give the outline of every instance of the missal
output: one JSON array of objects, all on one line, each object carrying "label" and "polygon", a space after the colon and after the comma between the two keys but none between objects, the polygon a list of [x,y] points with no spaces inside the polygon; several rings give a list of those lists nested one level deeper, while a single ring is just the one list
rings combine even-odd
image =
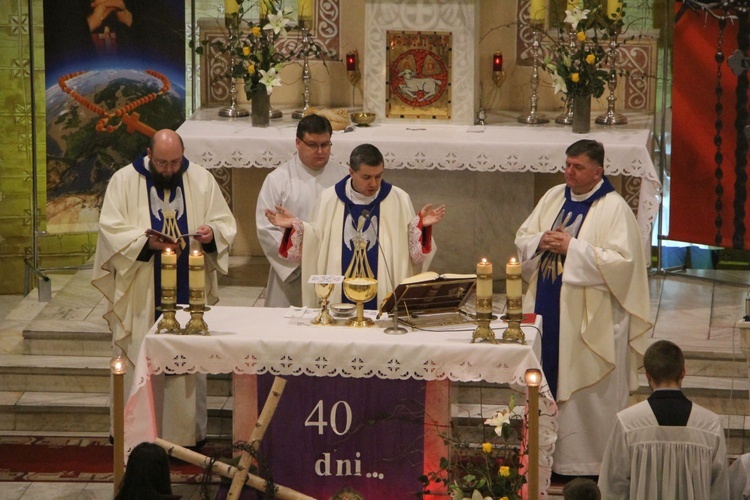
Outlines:
[{"label": "missal", "polygon": [[407,316],[413,318],[423,314],[452,313],[458,312],[470,295],[476,285],[476,274],[440,274],[433,272],[424,272],[405,279],[381,303],[379,314],[391,312],[396,305],[398,309],[398,316]]},{"label": "missal", "polygon": [[181,235],[176,239],[171,236],[150,228],[145,231],[146,236],[151,237],[156,237],[165,242],[174,244],[178,242],[179,239],[185,239],[189,237],[194,237],[199,235],[196,233],[187,233]]}]

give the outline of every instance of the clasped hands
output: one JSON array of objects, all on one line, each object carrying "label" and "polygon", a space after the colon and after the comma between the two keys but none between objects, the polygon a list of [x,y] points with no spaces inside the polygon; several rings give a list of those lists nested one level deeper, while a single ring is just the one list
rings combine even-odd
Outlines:
[{"label": "clasped hands", "polygon": [[561,226],[552,230],[543,232],[539,245],[539,250],[552,252],[558,254],[567,254],[568,247],[570,242],[573,237],[568,233]]},{"label": "clasped hands", "polygon": [[90,3],[91,13],[87,18],[90,32],[97,30],[111,13],[116,12],[117,22],[129,27],[133,24],[133,15],[127,8],[123,0],[94,0]]},{"label": "clasped hands", "polygon": [[[275,226],[283,228],[291,228],[297,217],[290,211],[281,205],[276,205],[275,210],[267,209],[264,212],[269,222]],[[428,227],[440,222],[446,211],[445,204],[434,208],[432,204],[427,204],[421,209],[419,213],[422,220],[422,227]]]}]

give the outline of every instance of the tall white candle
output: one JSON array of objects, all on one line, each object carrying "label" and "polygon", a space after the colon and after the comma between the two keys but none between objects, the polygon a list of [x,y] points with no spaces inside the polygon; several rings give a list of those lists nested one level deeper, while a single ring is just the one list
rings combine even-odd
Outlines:
[{"label": "tall white candle", "polygon": [[[521,265],[515,257],[510,259],[506,266],[506,294],[508,299],[521,299],[522,295]],[[517,303],[520,304],[520,300],[515,301],[511,300],[509,303],[508,314],[521,313],[521,308],[511,304]]]},{"label": "tall white candle", "polygon": [[[189,288],[192,290],[199,290],[203,291],[205,287],[205,264],[204,255],[198,250],[194,250],[189,256]],[[205,293],[200,294],[200,298],[196,297],[194,298],[191,292],[189,304],[205,305]]]},{"label": "tall white candle", "polygon": [[532,22],[544,22],[546,15],[546,0],[531,0],[530,9],[530,18]]},{"label": "tall white candle", "polygon": [[168,248],[162,252],[161,259],[161,285],[162,289],[167,288],[176,289],[176,265],[177,257],[175,252],[170,248]]},{"label": "tall white candle", "polygon": [[492,313],[492,294],[493,290],[492,283],[493,265],[484,258],[477,263],[476,270],[477,278],[476,297],[477,301],[476,310],[477,313]]}]

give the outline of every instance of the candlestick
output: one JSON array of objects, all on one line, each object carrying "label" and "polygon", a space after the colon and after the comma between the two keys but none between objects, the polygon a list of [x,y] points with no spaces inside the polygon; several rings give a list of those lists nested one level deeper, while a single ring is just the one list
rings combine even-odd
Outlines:
[{"label": "candlestick", "polygon": [[476,267],[477,281],[475,293],[476,297],[476,319],[478,325],[473,334],[471,342],[473,343],[478,340],[490,343],[497,343],[494,333],[489,326],[492,316],[492,299],[493,287],[492,279],[493,267],[492,263],[483,258],[482,260],[478,262]]},{"label": "candlestick", "polygon": [[518,117],[518,122],[528,124],[541,124],[548,123],[549,119],[543,114],[537,112],[538,100],[539,70],[541,62],[540,53],[543,19],[541,21],[532,19],[531,23],[533,32],[532,49],[532,71],[530,83],[531,89],[531,94],[530,99],[531,109],[529,115],[523,115]]},{"label": "candlestick", "polygon": [[530,9],[530,17],[531,21],[544,22],[546,15],[546,0],[531,0]]},{"label": "candlestick", "polygon": [[513,342],[522,344],[526,343],[524,334],[520,326],[523,318],[522,307],[522,285],[521,266],[514,256],[506,265],[506,318],[508,326],[503,334],[502,342]]},{"label": "candlestick", "polygon": [[615,111],[615,103],[616,99],[615,92],[617,85],[617,78],[616,63],[617,49],[619,45],[618,39],[621,29],[621,25],[619,22],[611,23],[609,31],[610,35],[608,57],[610,66],[608,78],[608,85],[609,95],[607,98],[608,104],[608,108],[606,113],[597,117],[594,121],[599,124],[612,125],[616,125],[627,124],[627,117]]},{"label": "candlestick", "polygon": [[541,370],[537,369],[527,369],[525,373],[525,380],[528,388],[527,403],[528,429],[528,445],[527,449],[528,453],[528,499],[534,499],[538,498],[539,484],[539,388],[542,378]]}]

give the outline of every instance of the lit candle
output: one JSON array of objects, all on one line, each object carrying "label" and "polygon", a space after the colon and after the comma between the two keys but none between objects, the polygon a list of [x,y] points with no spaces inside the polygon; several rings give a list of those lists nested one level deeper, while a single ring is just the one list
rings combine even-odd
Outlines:
[{"label": "lit candle", "polygon": [[161,285],[162,289],[167,288],[172,289],[176,289],[176,265],[177,257],[175,252],[170,248],[168,248],[161,253]]},{"label": "lit candle", "polygon": [[[514,256],[506,265],[506,295],[508,299],[522,299],[522,289],[521,266]],[[509,300],[508,314],[517,314],[522,313],[521,300]]]},{"label": "lit candle", "polygon": [[607,0],[607,17],[611,19],[617,19],[622,16],[622,12],[623,0]]},{"label": "lit candle", "polygon": [[545,20],[546,12],[546,0],[531,0],[530,9],[530,18],[532,22],[542,22]]},{"label": "lit candle", "polygon": [[[189,286],[190,290],[199,290],[203,292],[205,285],[205,264],[204,255],[198,250],[194,250],[189,256]],[[195,294],[191,293],[189,303],[201,305],[205,304],[205,293]]]},{"label": "lit candle", "polygon": [[313,15],[313,0],[298,0],[297,4],[298,6],[298,19],[312,19]]},{"label": "lit candle", "polygon": [[493,56],[493,71],[494,71],[498,72],[503,71],[503,56],[502,52],[498,51]]},{"label": "lit candle", "polygon": [[493,293],[492,281],[493,265],[484,258],[477,263],[476,270],[477,277],[476,296],[477,301],[476,308],[476,313],[492,313],[492,291]]},{"label": "lit candle", "polygon": [[226,0],[224,1],[225,11],[225,15],[228,16],[238,13],[239,9],[239,5],[237,1],[238,0]]}]

